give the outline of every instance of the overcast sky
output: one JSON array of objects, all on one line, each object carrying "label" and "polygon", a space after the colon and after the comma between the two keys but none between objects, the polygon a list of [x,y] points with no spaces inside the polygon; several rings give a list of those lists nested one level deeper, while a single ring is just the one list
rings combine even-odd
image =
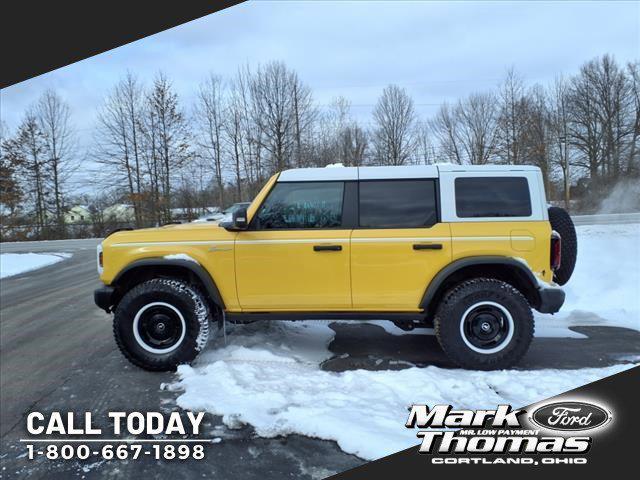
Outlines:
[{"label": "overcast sky", "polygon": [[1,92],[1,118],[13,130],[26,109],[47,88],[55,88],[69,103],[82,145],[88,146],[96,111],[109,90],[128,69],[148,84],[160,69],[168,75],[186,106],[190,104],[197,86],[209,72],[231,77],[241,64],[255,65],[272,60],[283,60],[311,86],[317,103],[328,104],[334,96],[342,95],[353,101],[353,115],[365,121],[383,87],[391,83],[405,87],[414,98],[420,115],[431,115],[441,102],[458,98],[474,91],[490,89],[499,83],[507,68],[513,66],[530,83],[552,81],[557,74],[574,74],[585,61],[609,52],[622,62],[640,59],[640,2],[488,2],[252,1],[183,25],[7,88]]}]

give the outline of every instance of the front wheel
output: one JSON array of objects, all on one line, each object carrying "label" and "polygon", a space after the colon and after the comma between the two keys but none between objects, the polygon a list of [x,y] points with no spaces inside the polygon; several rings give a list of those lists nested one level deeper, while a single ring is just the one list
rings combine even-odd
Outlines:
[{"label": "front wheel", "polygon": [[527,351],[533,337],[534,323],[531,309],[526,299],[518,290],[508,283],[496,279],[478,278],[463,282],[446,293],[437,309],[434,321],[436,336],[441,346],[450,359],[463,368],[481,370],[490,370],[507,368],[518,362]]},{"label": "front wheel", "polygon": [[191,363],[206,344],[208,336],[209,309],[205,298],[197,289],[185,282],[175,279],[152,279],[136,286],[124,295],[115,311],[113,328],[117,345],[126,358],[132,363],[147,370],[156,371],[173,371],[180,364]]}]

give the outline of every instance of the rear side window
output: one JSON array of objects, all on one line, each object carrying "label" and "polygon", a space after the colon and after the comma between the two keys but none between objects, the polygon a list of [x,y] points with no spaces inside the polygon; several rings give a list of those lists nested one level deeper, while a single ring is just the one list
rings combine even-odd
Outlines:
[{"label": "rear side window", "polygon": [[342,210],[344,187],[344,182],[298,182],[296,183],[277,183],[257,214],[257,218],[255,227],[259,229],[299,229],[322,228],[336,228],[342,225]]},{"label": "rear side window", "polygon": [[416,228],[433,226],[437,221],[435,181],[430,179],[421,180],[397,180],[363,181],[359,182],[359,226],[367,228]]},{"label": "rear side window", "polygon": [[455,179],[456,211],[459,218],[488,217],[528,217],[532,214],[530,195],[528,183],[526,177],[462,177]]}]

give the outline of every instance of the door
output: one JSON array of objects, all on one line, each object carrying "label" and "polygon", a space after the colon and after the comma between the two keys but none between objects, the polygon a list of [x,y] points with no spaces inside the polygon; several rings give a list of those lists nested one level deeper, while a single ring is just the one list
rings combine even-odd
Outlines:
[{"label": "door", "polygon": [[239,233],[236,238],[236,272],[238,299],[242,310],[272,311],[277,310],[297,310],[312,311],[345,310],[351,308],[350,259],[350,228],[343,228],[343,209],[345,184],[341,181],[306,182],[277,182],[252,220],[249,230]]},{"label": "door", "polygon": [[385,180],[360,180],[359,185],[359,227],[353,231],[351,244],[352,264],[352,297],[354,309],[374,311],[418,311],[420,301],[429,282],[437,272],[446,266],[451,260],[451,237],[449,224],[438,223],[436,179],[389,179]]}]

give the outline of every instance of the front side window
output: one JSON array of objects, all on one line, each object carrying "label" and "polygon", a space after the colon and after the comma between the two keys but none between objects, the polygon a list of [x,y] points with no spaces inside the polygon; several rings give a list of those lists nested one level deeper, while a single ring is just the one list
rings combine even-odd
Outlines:
[{"label": "front side window", "polygon": [[339,228],[342,224],[342,210],[344,186],[344,182],[299,182],[295,183],[277,183],[258,212],[255,227],[259,229],[299,229],[322,228]]},{"label": "front side window", "polygon": [[455,179],[456,213],[459,218],[489,217],[528,217],[532,214],[530,195],[528,183],[526,177],[462,177]]},{"label": "front side window", "polygon": [[422,179],[420,180],[395,180],[361,181],[359,185],[359,226],[366,228],[416,228],[433,226],[437,221],[435,181],[431,179]]}]

